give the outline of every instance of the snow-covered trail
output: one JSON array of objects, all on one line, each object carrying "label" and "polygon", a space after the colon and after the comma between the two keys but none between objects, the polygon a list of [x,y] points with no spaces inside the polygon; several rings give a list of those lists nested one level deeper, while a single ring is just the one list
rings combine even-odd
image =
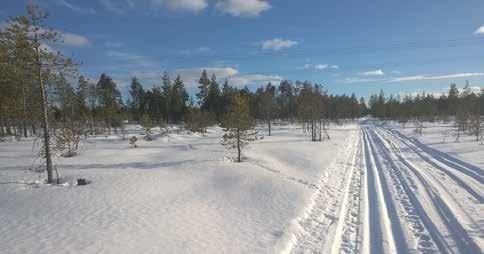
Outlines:
[{"label": "snow-covered trail", "polygon": [[[158,136],[151,142],[140,141],[138,149],[130,149],[128,143],[117,136],[88,138],[79,156],[57,161],[67,186],[31,185],[17,184],[34,180],[36,176],[28,170],[35,155],[30,141],[0,144],[0,239],[1,253],[307,253],[484,253],[484,173],[482,160],[474,159],[472,165],[460,157],[454,157],[404,133],[369,120],[331,129],[331,140],[323,142],[310,142],[297,126],[287,125],[274,126],[273,135],[257,141],[244,151],[245,163],[231,163],[231,155],[219,144],[221,129],[214,126],[205,136],[183,133]],[[79,177],[85,177],[93,182],[83,187],[71,185]]]},{"label": "snow-covered trail", "polygon": [[345,153],[336,162],[338,169],[328,169],[332,175],[339,171],[340,180],[321,181],[313,204],[299,221],[301,228],[296,242],[291,250],[292,253],[484,253],[484,218],[483,193],[484,189],[482,178],[484,174],[482,169],[429,147],[415,139],[407,137],[394,130],[383,128],[369,121],[361,123],[360,135],[352,146],[348,146]]}]

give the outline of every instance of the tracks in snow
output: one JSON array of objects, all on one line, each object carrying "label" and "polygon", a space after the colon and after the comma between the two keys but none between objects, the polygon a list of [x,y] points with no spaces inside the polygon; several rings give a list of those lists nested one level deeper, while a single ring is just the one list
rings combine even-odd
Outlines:
[{"label": "tracks in snow", "polygon": [[319,183],[304,216],[298,220],[300,231],[296,236],[291,249],[292,253],[483,253],[484,223],[481,217],[483,211],[483,187],[482,182],[483,170],[428,147],[395,131],[363,124],[358,138],[354,137],[331,167],[326,170]]},{"label": "tracks in snow", "polygon": [[354,183],[353,179],[359,176],[357,171],[355,162],[357,157],[359,140],[357,132],[353,132],[348,143],[340,152],[335,162],[328,168],[324,171],[323,175],[318,183],[316,192],[312,196],[310,203],[302,217],[298,219],[297,224],[299,231],[289,249],[294,253],[328,253],[333,249],[337,249],[344,244],[347,248],[356,249],[356,238],[349,226],[352,225],[355,232],[358,228],[357,224],[359,219],[350,218],[347,214],[359,209],[357,208],[349,207],[348,204],[359,205],[358,199],[355,203],[354,196],[350,193],[350,189],[359,192],[358,187],[359,183]]}]

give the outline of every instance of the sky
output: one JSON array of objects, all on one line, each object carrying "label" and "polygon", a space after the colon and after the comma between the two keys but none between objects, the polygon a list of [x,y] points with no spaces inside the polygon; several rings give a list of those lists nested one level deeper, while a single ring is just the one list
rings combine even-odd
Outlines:
[{"label": "sky", "polygon": [[62,42],[48,46],[53,50],[58,50],[80,62],[80,72],[95,80],[103,73],[110,75],[126,95],[131,77],[136,76],[147,89],[159,84],[162,72],[167,70],[173,78],[180,73],[191,94],[196,92],[196,81],[203,69],[215,74],[220,82],[226,79],[234,86],[254,88],[269,82],[278,83],[282,80],[308,80],[322,85],[332,94],[354,94],[365,97],[382,89],[387,93],[444,92],[452,82],[462,88],[467,80],[471,86],[484,86],[484,0],[408,0],[404,1],[390,0],[297,0],[61,0],[1,0],[0,20],[4,21],[7,17],[25,14],[25,3],[32,2],[38,4],[50,14],[47,24],[61,33]]}]

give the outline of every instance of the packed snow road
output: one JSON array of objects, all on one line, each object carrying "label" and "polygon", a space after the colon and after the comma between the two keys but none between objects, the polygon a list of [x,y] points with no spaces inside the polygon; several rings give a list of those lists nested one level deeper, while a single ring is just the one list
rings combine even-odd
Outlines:
[{"label": "packed snow road", "polygon": [[337,175],[327,183],[322,180],[313,203],[306,209],[307,213],[298,220],[300,231],[288,248],[293,253],[483,253],[484,249],[484,192],[483,180],[484,170],[422,144],[417,139],[408,137],[397,131],[380,126],[370,121],[362,122],[360,130],[360,138],[354,142],[354,146],[349,146],[345,157],[339,158]]}]

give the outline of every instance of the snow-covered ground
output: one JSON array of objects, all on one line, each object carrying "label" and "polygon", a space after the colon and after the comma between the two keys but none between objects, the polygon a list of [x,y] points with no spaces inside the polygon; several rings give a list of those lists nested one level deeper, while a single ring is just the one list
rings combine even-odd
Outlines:
[{"label": "snow-covered ground", "polygon": [[484,146],[465,135],[458,144],[449,137],[444,144],[441,135],[452,126],[441,124],[427,124],[422,137],[414,136],[412,127],[402,129],[400,125],[365,119],[358,125],[332,126],[330,141],[310,142],[301,129],[290,125],[275,126],[272,136],[254,142],[245,152],[245,163],[231,163],[232,154],[227,153],[220,144],[221,129],[212,127],[206,136],[170,133],[166,136],[157,133],[153,142],[139,141],[140,148],[132,149],[116,135],[89,138],[78,157],[58,160],[60,173],[68,183],[73,183],[77,177],[84,177],[93,182],[85,187],[68,184],[64,186],[30,185],[9,182],[33,181],[35,174],[28,170],[33,159],[32,141],[0,143],[0,245],[5,253],[378,253],[484,253]]},{"label": "snow-covered ground", "polygon": [[[236,163],[229,161],[233,154],[228,154],[220,144],[221,129],[212,127],[206,136],[182,133],[171,133],[166,136],[155,133],[153,142],[138,141],[139,148],[131,149],[127,141],[116,135],[91,137],[85,143],[77,157],[56,160],[60,175],[66,183],[62,186],[50,186],[43,184],[27,184],[37,179],[38,175],[30,170],[35,157],[32,148],[32,140],[0,143],[0,239],[1,253],[272,253],[287,249],[300,233],[298,218],[304,216],[308,206],[315,201],[314,194],[321,191],[321,179],[339,179],[342,175],[333,173],[339,171],[335,161],[349,151],[358,137],[357,125],[352,124],[330,130],[331,140],[323,142],[310,142],[308,136],[303,134],[301,129],[293,126],[274,126],[273,136],[254,142],[245,153],[245,163]],[[92,182],[86,186],[75,186],[74,183],[79,176]]]},{"label": "snow-covered ground", "polygon": [[[358,143],[342,162],[339,169],[344,171],[337,190],[326,190],[326,185],[322,185],[314,206],[300,222],[302,232],[293,244],[291,250],[295,253],[462,253],[482,253],[484,249],[484,205],[484,188],[483,183],[484,169],[480,166],[484,157],[484,151],[478,143],[471,144],[469,138],[462,138],[460,144],[443,144],[438,147],[432,141],[432,137],[441,135],[442,127],[430,126],[425,131],[427,138],[416,139],[406,130],[398,130],[398,125],[385,124],[367,119],[361,123],[361,137]],[[439,148],[448,153],[437,150]]]},{"label": "snow-covered ground", "polygon": [[452,122],[444,123],[446,122],[436,122],[434,123],[425,123],[422,133],[422,136],[418,135],[414,132],[415,128],[414,124],[407,124],[404,129],[401,124],[393,123],[388,123],[391,128],[397,130],[401,133],[409,137],[413,137],[430,147],[445,153],[451,156],[456,157],[480,167],[480,168],[484,168],[484,140],[476,141],[476,137],[465,134],[461,134],[459,139],[457,142],[455,128]]}]

